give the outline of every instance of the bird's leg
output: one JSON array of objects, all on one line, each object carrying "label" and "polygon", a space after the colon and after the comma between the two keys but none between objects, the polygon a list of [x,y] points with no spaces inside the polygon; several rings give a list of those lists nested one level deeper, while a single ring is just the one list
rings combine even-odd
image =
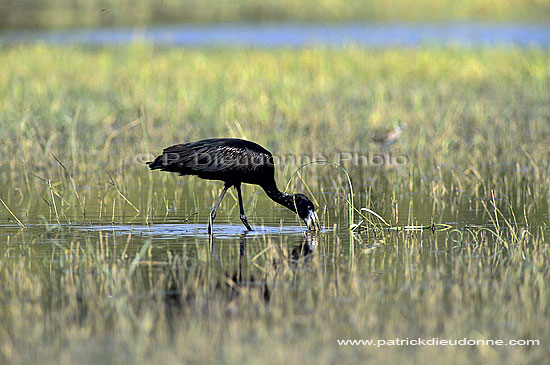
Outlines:
[{"label": "bird's leg", "polygon": [[251,231],[253,230],[249,224],[248,224],[246,215],[245,214],[242,200],[242,196],[241,191],[240,184],[234,186],[237,190],[239,203],[240,214],[240,218],[243,223],[248,230]]},{"label": "bird's leg", "polygon": [[226,185],[225,185],[216,203],[212,209],[210,214],[208,228],[208,234],[212,234],[212,228],[213,222],[216,216],[218,208],[226,193],[230,186]]}]

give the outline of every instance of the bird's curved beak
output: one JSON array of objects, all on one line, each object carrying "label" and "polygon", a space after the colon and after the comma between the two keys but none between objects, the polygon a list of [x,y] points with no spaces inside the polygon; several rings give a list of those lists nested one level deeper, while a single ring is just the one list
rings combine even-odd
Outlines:
[{"label": "bird's curved beak", "polygon": [[305,221],[309,230],[314,231],[320,231],[320,226],[319,219],[315,211],[314,210],[310,210],[308,215],[305,219]]}]

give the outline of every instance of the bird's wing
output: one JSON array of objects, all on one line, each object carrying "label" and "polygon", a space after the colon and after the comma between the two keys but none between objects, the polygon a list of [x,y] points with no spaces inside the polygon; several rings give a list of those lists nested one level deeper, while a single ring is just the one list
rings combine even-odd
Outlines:
[{"label": "bird's wing", "polygon": [[260,151],[242,146],[234,146],[230,144],[204,143],[193,142],[191,143],[175,145],[164,149],[163,154],[157,157],[153,162],[149,163],[150,169],[160,169],[167,171],[178,172],[184,174],[221,173],[229,172],[234,173],[255,171],[260,169],[268,163],[272,163],[271,154],[266,151]]},{"label": "bird's wing", "polygon": [[215,145],[197,146],[193,151],[191,164],[192,168],[198,172],[216,172],[220,173],[227,172],[248,172],[260,169],[265,166],[270,155],[246,147],[223,144],[221,145]]}]

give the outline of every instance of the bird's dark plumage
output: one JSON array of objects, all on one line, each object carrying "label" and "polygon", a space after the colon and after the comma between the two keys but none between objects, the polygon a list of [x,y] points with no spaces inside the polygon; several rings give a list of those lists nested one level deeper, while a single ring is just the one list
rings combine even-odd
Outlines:
[{"label": "bird's dark plumage", "polygon": [[266,177],[265,172],[274,171],[272,154],[258,144],[246,140],[225,138],[209,139],[183,144],[174,145],[163,150],[163,154],[159,156],[152,162],[148,164],[151,169],[160,169],[164,171],[176,172],[182,175],[195,175],[203,179],[220,180],[231,184],[239,182],[257,184]]},{"label": "bird's dark plumage", "polygon": [[241,183],[256,184],[262,187],[271,199],[297,213],[307,224],[310,229],[319,229],[318,219],[311,201],[303,194],[290,195],[279,191],[274,179],[274,162],[272,154],[268,150],[253,142],[241,139],[223,138],[215,138],[171,146],[163,150],[163,154],[159,156],[153,161],[147,163],[151,170],[159,169],[163,171],[174,172],[184,175],[195,175],[203,179],[220,180],[225,183],[224,189],[212,211],[209,226],[209,232],[216,213],[217,209],[227,190],[233,186],[237,189],[240,207],[241,219],[246,227],[250,230],[244,211],[240,187]]}]

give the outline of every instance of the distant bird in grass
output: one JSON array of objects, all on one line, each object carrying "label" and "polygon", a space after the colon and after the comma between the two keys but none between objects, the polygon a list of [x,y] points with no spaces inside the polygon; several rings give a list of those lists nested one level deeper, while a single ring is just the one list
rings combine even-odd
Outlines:
[{"label": "distant bird in grass", "polygon": [[184,175],[195,175],[203,179],[224,181],[224,187],[219,197],[211,211],[208,226],[208,233],[212,234],[212,227],[218,208],[228,189],[233,186],[237,190],[240,210],[240,219],[248,230],[252,230],[244,211],[241,190],[241,183],[255,184],[260,186],[272,200],[284,206],[297,214],[306,224],[309,230],[320,230],[319,220],[312,203],[307,196],[300,194],[287,194],[279,190],[274,179],[274,163],[272,154],[268,150],[253,142],[241,139],[223,138],[215,138],[171,146],[163,150],[163,154],[147,164],[151,170],[159,169],[163,171],[174,172]]},{"label": "distant bird in grass", "polygon": [[376,130],[371,133],[370,138],[373,142],[381,144],[384,148],[396,142],[399,138],[402,132],[406,125],[402,121],[398,119],[393,119],[393,130],[390,131],[386,130]]}]

